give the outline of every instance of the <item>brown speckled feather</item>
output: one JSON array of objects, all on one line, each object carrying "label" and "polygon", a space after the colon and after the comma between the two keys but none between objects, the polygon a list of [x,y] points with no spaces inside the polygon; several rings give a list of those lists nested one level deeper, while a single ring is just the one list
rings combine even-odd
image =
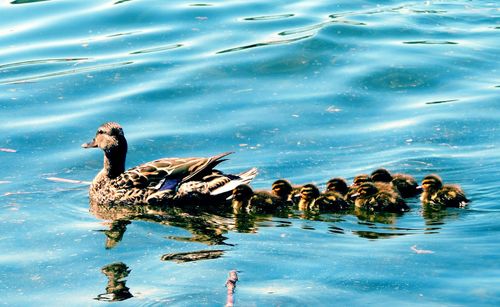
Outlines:
[{"label": "brown speckled feather", "polygon": [[161,188],[161,182],[165,179],[176,178],[181,182],[185,182],[196,177],[198,175],[203,175],[203,172],[211,172],[213,167],[225,160],[221,158],[233,153],[231,152],[226,152],[215,156],[207,158],[166,158],[148,162],[130,169],[125,172],[116,179],[115,184],[116,188],[123,188],[127,189],[133,187],[142,188],[151,187]]}]

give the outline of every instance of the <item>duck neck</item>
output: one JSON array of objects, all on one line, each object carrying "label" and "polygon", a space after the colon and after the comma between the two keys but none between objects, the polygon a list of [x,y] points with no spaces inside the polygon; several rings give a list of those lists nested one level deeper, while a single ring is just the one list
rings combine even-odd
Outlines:
[{"label": "duck neck", "polygon": [[121,148],[115,148],[108,150],[104,150],[104,169],[106,176],[112,179],[117,177],[125,171],[125,164],[127,148],[122,146]]}]

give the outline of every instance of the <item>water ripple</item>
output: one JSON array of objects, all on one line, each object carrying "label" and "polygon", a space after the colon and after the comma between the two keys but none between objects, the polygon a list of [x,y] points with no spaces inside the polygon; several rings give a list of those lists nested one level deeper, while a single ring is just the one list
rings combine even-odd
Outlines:
[{"label": "water ripple", "polygon": [[266,21],[271,20],[284,19],[289,18],[295,16],[295,14],[279,14],[275,15],[271,15],[259,16],[242,18],[242,20],[249,21]]},{"label": "water ripple", "polygon": [[60,71],[43,74],[14,79],[1,80],[0,84],[16,84],[23,83],[32,82],[44,79],[63,76],[68,75],[78,74],[88,72],[95,72],[110,69],[117,68],[135,63],[132,61],[125,61],[127,62],[112,63],[108,64],[104,64],[86,67],[74,69]]},{"label": "water ripple", "polygon": [[226,49],[216,52],[216,54],[220,54],[238,51],[253,48],[265,46],[276,45],[287,44],[298,41],[310,38],[314,36],[314,35],[310,34],[312,35],[307,35],[289,39],[283,40],[275,40],[264,42],[251,44],[238,47],[237,47]]}]

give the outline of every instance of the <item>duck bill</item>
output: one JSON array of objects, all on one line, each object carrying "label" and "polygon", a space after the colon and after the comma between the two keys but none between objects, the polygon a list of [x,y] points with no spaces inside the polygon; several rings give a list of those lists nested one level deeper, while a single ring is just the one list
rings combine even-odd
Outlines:
[{"label": "duck bill", "polygon": [[96,142],[95,143],[95,139],[94,138],[91,142],[85,143],[82,144],[81,147],[86,149],[89,148],[97,148],[98,146]]},{"label": "duck bill", "polygon": [[420,185],[415,188],[415,189],[417,192],[418,193],[422,193],[423,191],[423,187]]},{"label": "duck bill", "polygon": [[350,199],[353,200],[360,196],[360,193],[355,193],[350,195]]}]

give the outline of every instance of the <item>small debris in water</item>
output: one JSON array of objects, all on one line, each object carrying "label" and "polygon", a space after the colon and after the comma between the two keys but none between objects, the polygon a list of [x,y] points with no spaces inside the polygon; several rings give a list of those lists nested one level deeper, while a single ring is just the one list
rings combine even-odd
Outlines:
[{"label": "small debris in water", "polygon": [[327,112],[332,113],[340,112],[341,110],[341,109],[336,107],[332,105],[333,106],[329,106],[326,110]]},{"label": "small debris in water", "polygon": [[11,183],[11,181],[0,181],[0,184],[6,184]]},{"label": "small debris in water", "polygon": [[232,269],[229,273],[229,275],[225,285],[227,288],[227,296],[226,307],[230,307],[234,306],[234,299],[233,294],[235,290],[238,279],[237,271]]},{"label": "small debris in water", "polygon": [[417,245],[413,245],[412,247],[411,245],[411,250],[418,254],[432,254],[435,252],[430,250],[425,250],[417,249]]},{"label": "small debris in water", "polygon": [[0,148],[0,152],[16,153],[17,151],[18,150],[7,148]]}]

